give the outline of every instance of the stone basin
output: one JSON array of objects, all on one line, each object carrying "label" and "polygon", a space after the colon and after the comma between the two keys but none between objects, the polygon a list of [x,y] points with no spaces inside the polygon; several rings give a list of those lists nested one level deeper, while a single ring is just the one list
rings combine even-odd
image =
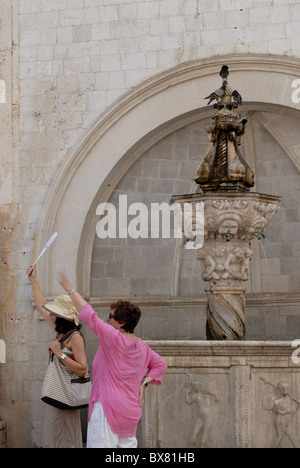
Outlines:
[{"label": "stone basin", "polygon": [[151,385],[144,404],[143,416],[139,430],[139,446],[150,448],[278,448],[299,448],[300,370],[299,350],[295,346],[296,342],[282,341],[163,341],[150,341],[149,346],[167,360],[168,366],[162,386]]}]

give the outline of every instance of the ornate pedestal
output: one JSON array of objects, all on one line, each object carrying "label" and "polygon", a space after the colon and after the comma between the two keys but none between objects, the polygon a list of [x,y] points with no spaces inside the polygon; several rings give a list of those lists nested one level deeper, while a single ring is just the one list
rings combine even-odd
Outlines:
[{"label": "ornate pedestal", "polygon": [[250,242],[255,236],[263,236],[264,230],[278,210],[279,197],[249,192],[238,193],[209,192],[202,194],[174,196],[171,203],[178,203],[182,206],[188,202],[193,205],[202,202],[204,203],[204,246],[197,251],[197,258],[202,262],[202,279],[209,282],[209,286],[206,291],[208,297],[207,308],[207,339],[212,340],[245,340],[245,301],[244,297],[245,291],[244,282],[248,280],[249,264],[252,257],[252,252]]},{"label": "ornate pedestal", "polygon": [[[206,290],[208,298],[207,309],[207,339],[212,340],[245,340],[245,305],[243,284],[248,278],[249,262],[252,256],[250,241],[256,236],[261,238],[264,234],[264,230],[278,210],[279,197],[250,192],[254,184],[254,174],[244,159],[239,149],[245,129],[247,119],[236,112],[237,106],[243,102],[240,94],[229,86],[227,80],[229,73],[228,67],[224,65],[220,72],[223,82],[221,88],[210,94],[207,98],[210,102],[216,100],[214,107],[216,111],[212,118],[214,122],[205,128],[212,143],[205,157],[197,170],[195,181],[202,188],[203,194],[173,196],[171,202],[181,204],[181,211],[187,203],[194,205],[200,202],[204,202],[204,245],[197,253],[197,257],[202,263],[202,275],[204,280],[209,282],[209,286]],[[191,213],[196,213],[196,208],[192,206]],[[193,239],[197,245],[197,238]]]}]

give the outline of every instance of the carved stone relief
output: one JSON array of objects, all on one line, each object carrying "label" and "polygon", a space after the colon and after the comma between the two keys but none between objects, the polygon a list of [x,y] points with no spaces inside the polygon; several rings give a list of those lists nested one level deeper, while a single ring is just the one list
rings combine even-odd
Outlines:
[{"label": "carved stone relief", "polygon": [[273,417],[273,433],[275,434],[271,444],[271,448],[279,448],[281,444],[285,442],[285,438],[289,440],[294,448],[300,448],[300,442],[298,429],[296,421],[298,412],[300,408],[300,402],[298,397],[295,397],[294,391],[290,389],[290,385],[285,381],[279,382],[275,384],[265,378],[261,377],[261,380],[269,387],[268,391],[262,396],[261,403],[263,411],[271,412]]},{"label": "carved stone relief", "polygon": [[[291,342],[242,342],[232,341],[178,342],[161,343],[156,347],[155,342],[149,343],[154,350],[164,356],[169,364],[162,386],[150,386],[147,396],[142,421],[144,428],[140,438],[141,446],[171,448],[300,448],[300,399],[298,390],[300,386],[300,365],[294,364],[291,358],[293,350]],[[143,433],[148,439],[143,441]]]},{"label": "carved stone relief", "polygon": [[[194,370],[177,369],[175,372],[171,371],[168,375],[166,384],[160,388],[151,388],[151,394],[152,402],[156,402],[157,417],[152,403],[148,408],[147,412],[153,428],[153,421],[157,420],[156,435],[146,423],[145,431],[152,440],[151,446],[191,448],[207,448],[212,446],[221,447],[226,445],[230,435],[228,431],[219,425],[219,421],[230,417],[228,409],[229,389],[227,373],[222,370],[217,370],[215,374],[209,374],[198,369]],[[222,387],[222,397],[218,392]],[[143,414],[147,417],[145,410]]]},{"label": "carved stone relief", "polygon": [[252,257],[252,250],[248,247],[234,243],[216,243],[212,246],[209,246],[209,242],[206,243],[206,248],[200,249],[197,254],[198,259],[200,259],[202,263],[203,272],[202,276],[204,281],[209,281],[211,285],[218,284],[229,284],[233,280],[239,282],[248,280],[249,262]]},{"label": "carved stone relief", "polygon": [[203,385],[203,378],[193,379],[191,375],[187,373],[184,387],[187,387],[186,398],[186,402],[189,406],[194,405],[194,410],[196,413],[196,420],[190,440],[190,448],[205,448],[210,433],[214,418],[214,414],[215,412],[213,407],[214,403],[218,403],[219,401],[216,395],[216,389],[214,392]]}]

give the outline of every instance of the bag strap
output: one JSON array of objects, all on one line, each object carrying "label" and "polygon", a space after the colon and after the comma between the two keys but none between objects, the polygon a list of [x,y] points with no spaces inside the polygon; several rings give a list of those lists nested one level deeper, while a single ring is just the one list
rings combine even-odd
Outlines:
[{"label": "bag strap", "polygon": [[80,330],[74,329],[71,330],[60,339],[59,342],[62,343],[68,339],[72,337],[71,336],[76,332],[79,332],[81,334],[79,331]]},{"label": "bag strap", "polygon": [[80,335],[83,339],[84,342],[84,338],[82,334],[79,330],[75,330],[73,334],[70,336],[68,338],[66,342],[67,345],[71,339],[72,338],[74,334],[76,334]]},{"label": "bag strap", "polygon": [[[76,329],[72,329],[72,330],[62,337],[59,341],[61,343],[65,341],[67,345],[73,335],[76,333],[80,335],[82,338],[84,343],[85,349],[86,347],[85,339],[84,337],[80,330]],[[67,338],[67,342],[66,340]]]},{"label": "bag strap", "polygon": [[[78,331],[77,329],[73,329],[71,330],[61,338],[60,337],[59,343],[62,343],[66,340],[65,339],[71,338],[74,332]],[[54,360],[54,353],[52,351],[50,347],[49,349],[49,362]]]}]

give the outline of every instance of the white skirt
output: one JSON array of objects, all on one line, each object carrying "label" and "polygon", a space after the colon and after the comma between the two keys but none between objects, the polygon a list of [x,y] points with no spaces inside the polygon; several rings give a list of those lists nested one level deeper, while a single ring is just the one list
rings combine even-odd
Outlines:
[{"label": "white skirt", "polygon": [[119,436],[112,431],[108,423],[103,410],[102,406],[100,402],[96,402],[94,406],[92,414],[90,420],[88,424],[87,439],[87,448],[137,448],[137,441],[136,437],[127,438]]}]

